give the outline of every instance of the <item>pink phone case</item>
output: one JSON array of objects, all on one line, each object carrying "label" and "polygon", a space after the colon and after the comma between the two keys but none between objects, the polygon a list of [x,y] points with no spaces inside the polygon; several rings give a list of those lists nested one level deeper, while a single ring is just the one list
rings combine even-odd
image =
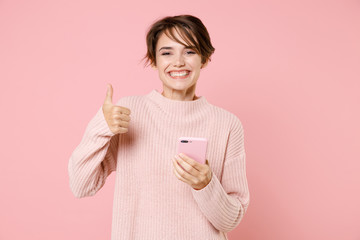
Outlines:
[{"label": "pink phone case", "polygon": [[207,139],[205,138],[185,137],[180,137],[178,140],[178,154],[183,153],[193,159],[202,164],[205,164],[206,159],[207,143]]}]

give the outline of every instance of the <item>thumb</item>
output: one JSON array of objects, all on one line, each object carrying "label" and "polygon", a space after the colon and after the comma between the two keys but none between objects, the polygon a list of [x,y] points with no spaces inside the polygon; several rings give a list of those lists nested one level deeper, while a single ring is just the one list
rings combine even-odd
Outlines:
[{"label": "thumb", "polygon": [[107,86],[107,92],[105,100],[105,103],[109,103],[112,104],[113,90],[112,86],[113,85],[109,84]]}]

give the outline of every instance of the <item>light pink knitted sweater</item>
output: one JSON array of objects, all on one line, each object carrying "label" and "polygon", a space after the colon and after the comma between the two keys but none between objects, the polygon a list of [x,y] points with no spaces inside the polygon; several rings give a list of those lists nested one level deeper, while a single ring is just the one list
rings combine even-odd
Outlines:
[{"label": "light pink knitted sweater", "polygon": [[[116,104],[131,109],[131,120],[127,133],[114,135],[110,130],[105,120],[101,107],[87,125],[83,138],[70,157],[68,167],[71,191],[78,198],[92,196],[104,185],[107,177],[112,171],[116,171],[116,182],[113,203],[112,240],[152,239],[183,240],[204,240],[227,239],[226,233],[234,229],[242,219],[248,207],[250,198],[246,175],[243,125],[235,115],[221,108],[208,103],[204,96],[192,101],[178,101],[167,98],[155,89],[143,96],[127,96],[120,99]],[[177,153],[177,139],[182,136],[203,137],[209,139],[206,156],[213,174],[212,178],[208,185],[197,191],[174,175],[172,159]]]}]

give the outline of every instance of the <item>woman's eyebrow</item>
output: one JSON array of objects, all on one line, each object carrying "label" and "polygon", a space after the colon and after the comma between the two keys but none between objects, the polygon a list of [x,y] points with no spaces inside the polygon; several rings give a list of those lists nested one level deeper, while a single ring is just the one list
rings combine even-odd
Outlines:
[{"label": "woman's eyebrow", "polygon": [[[165,46],[166,47],[161,47],[159,50],[159,51],[163,49],[173,49],[173,47],[169,47]],[[190,46],[186,46],[188,47],[185,47],[185,49],[192,49],[194,48]]]},{"label": "woman's eyebrow", "polygon": [[163,49],[174,49],[171,47],[163,47],[159,49],[159,51]]}]

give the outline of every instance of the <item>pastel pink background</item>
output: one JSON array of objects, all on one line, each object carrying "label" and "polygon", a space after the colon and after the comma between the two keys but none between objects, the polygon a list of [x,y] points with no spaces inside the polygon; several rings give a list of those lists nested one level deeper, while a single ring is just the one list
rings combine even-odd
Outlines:
[{"label": "pastel pink background", "polygon": [[111,174],[105,185],[93,198],[76,199],[71,193],[68,180],[67,165],[69,157],[82,138],[86,125],[104,101],[107,83],[112,83],[114,90],[114,102],[122,96],[147,94],[153,89],[163,90],[157,74],[152,68],[144,68],[140,61],[146,51],[145,32],[152,22],[167,15],[192,14],[200,18],[206,26],[216,49],[211,62],[201,73],[196,93],[206,97],[209,102],[233,112],[241,119],[245,130],[245,145],[247,156],[247,174],[251,198],[247,214],[237,228],[229,234],[229,239],[260,240],[268,239],[287,240],[320,239],[335,240],[360,240],[360,153],[360,110],[360,2],[355,0],[255,1],[154,1],[44,1],[20,1],[0,0],[0,49],[1,109],[0,240],[39,239],[110,239],[112,206],[115,174]]}]

